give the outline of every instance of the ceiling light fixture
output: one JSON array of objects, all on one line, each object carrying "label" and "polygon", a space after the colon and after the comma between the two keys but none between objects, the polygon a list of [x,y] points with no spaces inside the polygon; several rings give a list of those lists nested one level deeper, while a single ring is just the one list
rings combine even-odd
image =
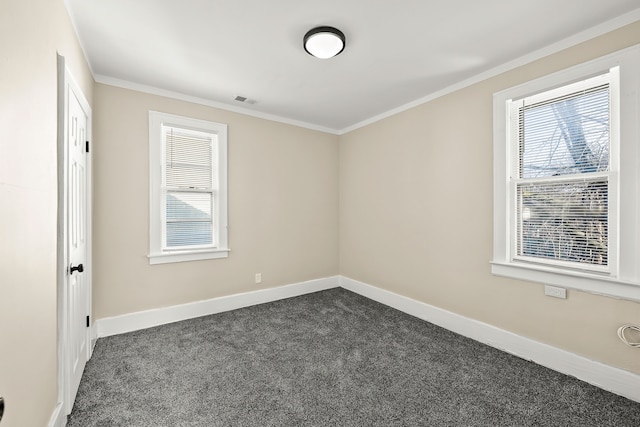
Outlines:
[{"label": "ceiling light fixture", "polygon": [[306,52],[315,57],[323,59],[327,59],[338,55],[345,49],[345,35],[339,30],[333,27],[325,26],[321,26],[312,29],[307,32],[303,39],[304,48]]}]

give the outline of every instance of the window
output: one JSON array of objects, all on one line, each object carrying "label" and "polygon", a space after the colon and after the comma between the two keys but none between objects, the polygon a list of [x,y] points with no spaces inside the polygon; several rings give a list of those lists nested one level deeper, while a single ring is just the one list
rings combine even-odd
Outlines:
[{"label": "window", "polygon": [[227,130],[226,125],[151,111],[149,121],[150,149],[150,250],[149,259],[152,264],[228,257],[227,238],[227,188],[226,184],[227,146]]},{"label": "window", "polygon": [[639,48],[635,47],[507,90],[494,95],[494,255],[491,268],[494,274],[627,298],[640,299],[640,277],[637,259],[640,254],[639,182],[637,172],[640,165],[638,130]]},{"label": "window", "polygon": [[516,101],[508,101],[510,124],[509,144],[513,155],[509,186],[512,190],[511,198],[516,204],[511,211],[515,223],[513,257],[525,261],[589,270],[610,272],[610,258],[615,259],[616,246],[610,244],[610,238],[615,236],[615,207],[617,203],[617,193],[608,191],[616,186],[609,183],[618,167],[610,161],[616,157],[609,154],[617,148],[617,141],[611,139],[610,129],[612,108],[610,100],[612,95],[611,76],[618,74],[616,68],[603,75]]}]

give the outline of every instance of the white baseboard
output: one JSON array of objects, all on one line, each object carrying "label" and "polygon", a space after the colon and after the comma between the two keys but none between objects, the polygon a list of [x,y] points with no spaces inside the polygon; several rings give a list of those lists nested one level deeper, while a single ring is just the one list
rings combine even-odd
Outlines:
[{"label": "white baseboard", "polygon": [[[459,334],[554,370],[577,378],[588,383],[638,402],[640,402],[640,375],[604,364],[575,354],[454,313],[431,305],[342,276],[333,276],[284,286],[222,297],[180,305],[100,319],[95,322],[96,334],[98,338],[124,333],[188,319],[222,312],[297,296],[341,286],[346,289]],[[62,424],[53,417],[49,427],[62,427],[67,423]]]},{"label": "white baseboard", "polygon": [[179,321],[274,301],[337,287],[339,286],[339,276],[312,280],[299,283],[217,298],[174,306],[138,312],[112,317],[104,318],[96,320],[97,334],[98,338],[129,332]]},{"label": "white baseboard", "polygon": [[459,334],[554,370],[577,378],[598,387],[640,403],[640,375],[604,364],[546,344],[535,341],[482,322],[461,316],[452,312],[351,279],[341,275],[340,286],[346,289]]},{"label": "white baseboard", "polygon": [[48,423],[48,427],[65,427],[67,423],[67,417],[64,413],[63,406],[62,402],[59,402],[56,406]]},{"label": "white baseboard", "polygon": [[89,357],[88,356],[89,360],[93,354],[93,351],[97,342],[98,336],[98,325],[96,321],[94,321],[91,326],[90,331],[90,338]]}]

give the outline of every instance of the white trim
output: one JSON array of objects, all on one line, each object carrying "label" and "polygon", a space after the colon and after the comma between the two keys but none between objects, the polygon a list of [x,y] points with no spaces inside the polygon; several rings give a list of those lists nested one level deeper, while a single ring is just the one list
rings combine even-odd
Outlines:
[{"label": "white trim", "polygon": [[336,135],[340,134],[339,130],[307,122],[292,119],[285,117],[253,110],[246,108],[235,106],[212,100],[146,85],[98,74],[94,76],[95,82],[107,85],[132,90],[143,93],[160,96],[215,108],[271,121]]},{"label": "white trim", "polygon": [[635,283],[617,279],[604,275],[591,274],[587,272],[581,272],[576,270],[569,272],[530,263],[513,263],[493,261],[490,266],[492,274],[499,276],[574,289],[599,295],[614,296],[618,298],[640,302],[640,287]]},{"label": "white trim", "polygon": [[158,309],[154,309],[117,316],[100,319],[96,321],[99,338],[125,333],[188,319],[214,314],[302,295],[328,289],[339,287],[339,276],[332,276],[278,287],[221,297]]},{"label": "white trim", "polygon": [[[228,126],[225,124],[149,110],[149,213],[150,217],[149,228],[149,252],[148,257],[150,265],[169,263],[223,258],[227,258],[229,250],[228,245]],[[213,157],[217,163],[214,167],[215,180],[217,184],[216,190],[218,195],[215,210],[212,214],[215,235],[213,239],[217,244],[216,248],[163,251],[164,229],[164,199],[163,192],[164,178],[163,157],[164,143],[163,126],[169,126],[188,129],[216,136],[214,144],[217,155]]]},{"label": "white trim", "polygon": [[478,74],[470,78],[451,85],[413,101],[339,130],[338,135],[342,135],[379,121],[462,89],[535,61],[615,30],[634,22],[640,20],[640,8],[610,20],[557,42]]},{"label": "white trim", "polygon": [[49,427],[62,427],[66,426],[67,422],[67,417],[64,413],[63,408],[63,402],[58,402],[53,412],[47,425]]},{"label": "white trim", "polygon": [[[88,286],[86,312],[92,317],[92,221],[93,198],[92,187],[92,155],[93,149],[92,126],[92,109],[78,85],[65,64],[65,58],[57,54],[57,99],[57,116],[58,130],[57,139],[58,167],[57,186],[58,192],[57,215],[58,219],[57,270],[57,327],[58,335],[57,340],[58,366],[57,383],[58,388],[57,405],[62,407],[61,411],[66,425],[66,414],[70,413],[74,403],[70,397],[70,370],[71,363],[68,349],[69,343],[68,306],[67,283],[68,279],[67,268],[69,264],[68,231],[68,158],[67,135],[68,113],[67,109],[69,88],[73,91],[87,117],[86,129],[87,139],[90,143],[90,150],[87,154],[86,173],[87,180],[86,247],[85,270],[83,274]],[[86,332],[88,341],[86,358],[88,361],[92,354],[90,330]]]},{"label": "white trim", "polygon": [[[93,112],[84,95],[77,85],[76,86],[83,99],[85,112],[88,112],[87,131],[87,138],[89,146],[86,155],[86,162],[87,178],[88,184],[86,190],[87,205],[86,222],[86,261],[87,267],[84,273],[88,288],[87,297],[87,314],[91,322],[94,316],[93,309],[93,220],[94,204],[93,195],[94,191],[93,184],[93,170],[94,166],[93,159],[95,147],[93,136]],[[93,354],[93,347],[91,344],[91,329],[88,333],[87,362]]]},{"label": "white trim", "polygon": [[[88,59],[84,45],[79,37],[80,45],[89,68],[95,82],[107,85],[170,98],[207,106],[272,121],[337,135],[343,135],[358,129],[457,91],[558,52],[628,25],[640,19],[640,8],[602,23],[552,44],[483,72],[412,101],[341,129],[337,129],[267,113],[256,111],[249,109],[195,96],[94,73],[91,63]],[[63,0],[76,35],[78,35],[76,20],[68,5],[68,0]]]},{"label": "white trim", "polygon": [[345,277],[340,276],[340,286],[346,289],[459,334],[559,372],[572,376],[598,387],[640,403],[640,375],[591,360],[573,353],[550,346],[496,327],[422,302]]},{"label": "white trim", "polygon": [[[498,275],[546,284],[577,289],[588,292],[622,298],[640,300],[640,272],[637,261],[640,251],[640,228],[637,223],[640,210],[640,181],[636,172],[640,164],[640,150],[636,145],[640,136],[638,95],[640,88],[640,44],[630,47],[495,93],[493,97],[493,145],[494,161],[493,244],[492,273]],[[510,177],[511,147],[508,141],[509,128],[508,101],[562,86],[606,72],[619,68],[620,84],[619,110],[620,117],[613,117],[619,123],[619,146],[617,152],[612,148],[612,167],[619,163],[619,170],[611,170],[616,176],[610,182],[613,189],[619,188],[619,194],[610,210],[610,214],[619,216],[616,221],[610,220],[613,225],[611,243],[617,247],[611,260],[612,271],[610,275],[581,272],[514,261],[511,238],[515,226],[510,211],[514,200],[509,188]],[[616,91],[612,84],[612,95],[618,96]],[[611,77],[617,80],[618,70]],[[618,131],[612,125],[612,134]]]},{"label": "white trim", "polygon": [[90,336],[90,353],[92,356],[98,337],[98,323],[92,318],[91,317]]},{"label": "white trim", "polygon": [[227,258],[230,251],[230,248],[220,248],[213,250],[183,251],[169,252],[157,254],[151,254],[147,255],[150,265],[181,262],[214,259]]},{"label": "white trim", "polygon": [[78,31],[78,27],[76,23],[77,19],[73,13],[72,9],[69,5],[69,0],[64,0],[64,5],[68,15],[74,32],[75,38],[79,44],[83,55],[83,58],[89,69],[91,76],[95,76],[92,65],[87,54],[87,50],[85,44],[83,40],[80,36],[80,32]]},{"label": "white trim", "polygon": [[572,376],[598,387],[607,390],[640,403],[640,375],[604,364],[578,355],[457,314],[344,276],[333,276],[279,287],[238,294],[174,306],[121,315],[97,320],[97,336],[101,338],[212,314],[270,302],[324,290],[340,287],[477,341],[559,372]]},{"label": "white trim", "polygon": [[56,289],[57,297],[57,403],[50,424],[57,419],[56,412],[65,412],[61,409],[65,406],[65,400],[67,384],[67,347],[66,306],[66,268],[68,264],[67,233],[67,166],[67,153],[65,141],[66,106],[65,95],[65,89],[66,73],[65,58],[57,54],[57,121],[58,127],[57,142],[57,161],[58,165],[57,184],[58,199],[57,206],[57,279]]}]

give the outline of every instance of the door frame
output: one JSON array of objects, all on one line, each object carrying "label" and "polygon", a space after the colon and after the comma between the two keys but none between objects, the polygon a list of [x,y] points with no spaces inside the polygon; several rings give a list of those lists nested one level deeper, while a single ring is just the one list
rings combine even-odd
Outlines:
[{"label": "door frame", "polygon": [[[68,318],[68,297],[67,293],[69,277],[67,271],[69,264],[68,229],[68,137],[68,98],[69,90],[73,90],[87,116],[87,137],[91,142],[92,128],[92,114],[90,105],[66,66],[64,57],[58,54],[57,63],[58,98],[57,105],[57,162],[58,178],[57,186],[58,194],[57,217],[57,324],[58,364],[58,403],[56,409],[64,420],[70,412],[74,403],[71,398],[70,381],[70,346]],[[87,361],[91,356],[96,337],[94,326],[92,308],[92,167],[92,149],[87,153],[86,176],[86,248],[87,252],[85,266],[83,274],[87,285],[87,312],[90,316],[91,326],[87,328]]]}]

